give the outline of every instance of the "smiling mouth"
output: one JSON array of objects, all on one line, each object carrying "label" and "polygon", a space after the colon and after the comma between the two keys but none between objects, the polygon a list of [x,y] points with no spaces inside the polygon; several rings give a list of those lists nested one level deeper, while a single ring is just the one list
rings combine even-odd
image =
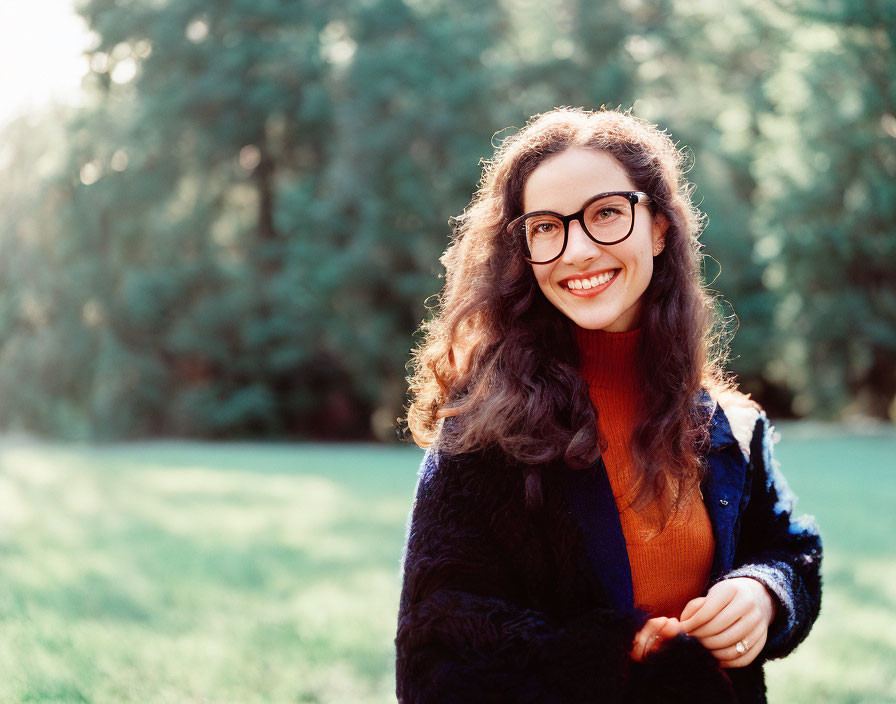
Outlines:
[{"label": "smiling mouth", "polygon": [[615,269],[587,278],[574,278],[563,282],[562,286],[567,289],[576,291],[579,290],[589,290],[603,285],[614,279],[621,269]]}]

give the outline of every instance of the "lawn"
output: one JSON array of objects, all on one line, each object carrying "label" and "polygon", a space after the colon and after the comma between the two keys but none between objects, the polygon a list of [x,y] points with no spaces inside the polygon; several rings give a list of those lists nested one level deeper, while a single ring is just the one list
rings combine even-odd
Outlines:
[{"label": "lawn", "polygon": [[[308,702],[355,704],[394,702],[393,640],[400,582],[400,555],[421,452],[407,447],[236,444],[150,443],[98,447],[7,441],[0,443],[0,550],[4,588],[0,592],[0,702]],[[817,515],[825,542],[823,611],[813,633],[794,655],[768,667],[771,702],[896,702],[896,552],[893,548],[896,531],[896,432],[859,436],[837,428],[788,425],[776,452],[793,490],[801,497],[798,509]]]}]

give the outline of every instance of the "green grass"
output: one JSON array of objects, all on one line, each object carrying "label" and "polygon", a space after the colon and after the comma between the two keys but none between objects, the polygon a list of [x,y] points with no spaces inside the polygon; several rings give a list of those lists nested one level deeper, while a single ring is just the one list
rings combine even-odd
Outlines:
[{"label": "green grass", "polygon": [[771,702],[830,702],[845,703],[896,702],[896,513],[896,433],[890,431],[858,436],[834,427],[781,424],[782,439],[775,453],[792,488],[799,498],[796,511],[816,515],[824,543],[822,612],[807,640],[789,658],[768,664],[767,672]]},{"label": "green grass", "polygon": [[[0,702],[259,702],[394,703],[393,644],[400,580],[400,555],[421,452],[415,449],[354,446],[154,443],[100,447],[6,442],[0,445],[0,680]],[[836,430],[787,425],[777,455],[803,510],[816,514],[825,537],[825,595],[821,619],[797,653],[768,667],[771,702],[896,702],[896,557],[892,548],[896,527],[896,433],[861,437]]]}]

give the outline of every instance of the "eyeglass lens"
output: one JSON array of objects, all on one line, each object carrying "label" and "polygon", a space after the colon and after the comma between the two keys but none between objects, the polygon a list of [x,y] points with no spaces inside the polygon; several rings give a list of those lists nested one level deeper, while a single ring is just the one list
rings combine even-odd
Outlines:
[{"label": "eyeglass lens", "polygon": [[[633,226],[633,206],[629,199],[624,196],[614,195],[592,202],[584,211],[582,219],[586,232],[596,241],[603,244],[612,244],[628,236]],[[558,216],[541,214],[524,219],[523,226],[531,259],[535,262],[546,262],[559,256],[563,248],[566,234],[563,221]]]}]

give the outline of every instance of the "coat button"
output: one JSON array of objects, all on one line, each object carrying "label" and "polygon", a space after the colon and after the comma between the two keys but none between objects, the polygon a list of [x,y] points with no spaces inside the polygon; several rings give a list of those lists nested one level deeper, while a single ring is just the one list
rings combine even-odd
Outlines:
[{"label": "coat button", "polygon": [[720,499],[719,502],[722,507],[726,507],[729,503],[730,502],[726,499]]}]

